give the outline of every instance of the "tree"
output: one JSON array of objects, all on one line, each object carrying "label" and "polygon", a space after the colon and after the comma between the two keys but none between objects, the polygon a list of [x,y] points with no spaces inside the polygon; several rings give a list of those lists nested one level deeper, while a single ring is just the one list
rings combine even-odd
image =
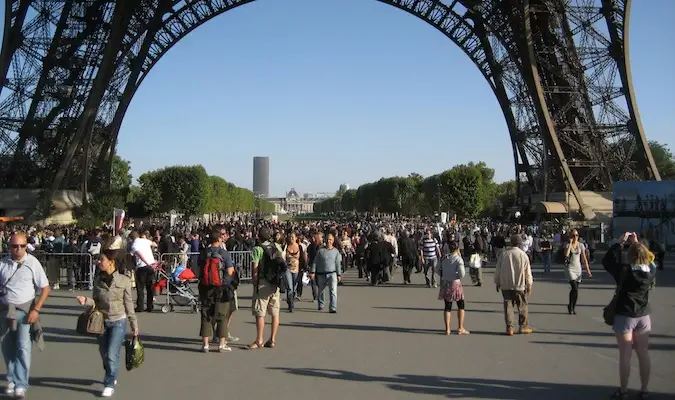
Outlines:
[{"label": "tree", "polygon": [[131,186],[132,182],[132,175],[130,171],[131,167],[130,162],[121,158],[119,155],[115,155],[113,159],[112,167],[111,172],[111,183],[110,187],[112,191],[121,192],[128,192]]},{"label": "tree", "polygon": [[493,181],[494,171],[483,162],[458,165],[441,173],[424,178],[419,174],[413,173],[406,177],[390,177],[362,185],[354,191],[345,191],[341,198],[337,196],[315,204],[315,212],[324,213],[340,210],[349,211],[396,213],[407,215],[427,215],[442,211],[454,212],[460,217],[476,217],[493,205],[500,189]]},{"label": "tree", "polygon": [[675,180],[675,157],[668,147],[664,144],[654,141],[649,141],[649,145],[653,158],[662,180]]},{"label": "tree", "polygon": [[209,176],[201,165],[196,166],[175,166],[145,173],[139,177],[140,190],[134,189],[134,200],[143,207],[144,213],[165,213],[173,210],[190,215],[197,215],[209,213],[219,213],[223,214],[239,212],[249,212],[260,211],[265,213],[274,211],[274,205],[263,199],[257,199],[250,190],[238,187],[222,178],[217,176]]}]

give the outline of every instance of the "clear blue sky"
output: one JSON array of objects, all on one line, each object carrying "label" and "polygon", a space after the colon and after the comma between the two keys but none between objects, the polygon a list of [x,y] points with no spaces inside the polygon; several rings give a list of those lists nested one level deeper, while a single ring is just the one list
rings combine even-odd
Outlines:
[{"label": "clear blue sky", "polygon": [[[383,176],[436,173],[456,164],[483,160],[495,169],[498,181],[513,178],[513,164],[506,125],[496,100],[479,71],[456,45],[425,22],[390,6],[371,0],[260,0],[220,15],[179,42],[151,71],[132,102],[120,134],[118,153],[130,161],[135,178],[143,172],[175,164],[203,164],[210,174],[218,175],[242,187],[252,187],[252,156],[271,156],[271,194],[281,195],[294,186],[299,192],[336,190],[341,182],[355,187]],[[675,23],[675,0],[635,0],[633,4],[631,27],[631,53],[633,74],[641,115],[649,139],[667,143],[675,151]]]}]

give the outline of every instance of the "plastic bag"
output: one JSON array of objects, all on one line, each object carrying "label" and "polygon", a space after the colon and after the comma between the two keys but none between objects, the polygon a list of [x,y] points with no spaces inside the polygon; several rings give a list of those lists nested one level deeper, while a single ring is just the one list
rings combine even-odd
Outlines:
[{"label": "plastic bag", "polygon": [[311,282],[310,278],[307,272],[303,272],[301,279],[302,285],[305,286],[309,286]]},{"label": "plastic bag", "polygon": [[482,266],[482,260],[480,255],[476,253],[475,253],[470,256],[469,266],[472,268],[481,268]]},{"label": "plastic bag", "polygon": [[126,369],[129,371],[133,369],[138,368],[144,361],[144,348],[140,340],[136,336],[133,339],[125,341],[126,359]]}]

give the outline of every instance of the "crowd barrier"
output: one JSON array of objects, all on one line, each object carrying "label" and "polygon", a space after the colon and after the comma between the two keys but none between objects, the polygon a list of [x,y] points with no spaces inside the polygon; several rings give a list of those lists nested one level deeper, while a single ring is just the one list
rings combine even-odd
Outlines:
[{"label": "crowd barrier", "polygon": [[[31,254],[40,261],[51,284],[66,285],[70,288],[92,290],[97,260],[90,253],[55,253],[35,252]],[[199,253],[166,253],[158,256],[157,260],[170,272],[180,265],[195,269]],[[252,265],[252,251],[233,251],[229,253],[238,272],[241,282],[251,281]],[[129,256],[128,263],[133,263],[133,257]],[[0,258],[4,258],[10,254],[0,254]]]},{"label": "crowd barrier", "polygon": [[[52,284],[66,285],[70,288],[75,289],[86,289],[91,290],[93,286],[93,280],[95,273],[96,264],[92,255],[88,253],[57,253],[35,252],[31,254],[36,257],[42,265],[49,281]],[[5,258],[9,254],[1,254],[0,257]]]},{"label": "crowd barrier", "polygon": [[[160,255],[159,261],[164,267],[170,271],[174,270],[177,266],[182,265],[194,270],[198,261],[199,253],[190,253],[165,253]],[[229,253],[238,272],[240,280],[244,282],[251,280],[252,268],[252,252],[248,251],[231,251]]]}]

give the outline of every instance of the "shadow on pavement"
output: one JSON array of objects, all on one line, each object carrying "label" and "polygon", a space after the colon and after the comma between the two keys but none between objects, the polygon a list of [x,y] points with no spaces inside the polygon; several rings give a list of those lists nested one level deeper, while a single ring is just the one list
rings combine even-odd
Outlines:
[{"label": "shadow on pavement", "polygon": [[334,329],[343,330],[366,331],[396,332],[399,333],[426,334],[439,335],[443,333],[441,330],[423,329],[388,326],[353,325],[347,324],[327,324],[321,323],[299,322],[293,322],[291,323],[284,324],[284,326],[304,328],[321,329]]},{"label": "shadow on pavement", "polygon": [[[409,311],[422,311],[437,312],[441,313],[443,310],[442,306],[437,309],[431,308],[424,308],[402,307],[371,307],[374,309],[394,310]],[[504,313],[503,309],[485,310],[487,309],[473,309],[467,308],[465,312],[470,313],[476,312],[479,313]],[[568,312],[548,312],[536,311],[528,310],[528,314],[550,314],[552,315],[557,314],[561,314],[568,315]],[[469,305],[472,302],[468,301]]]},{"label": "shadow on pavement", "polygon": [[[141,333],[141,339],[145,348],[152,349],[178,351],[199,352],[198,343],[194,338],[186,338],[149,335],[145,335]],[[96,344],[96,338],[82,336],[76,333],[74,328],[69,329],[50,327],[44,327],[45,339],[46,343],[85,343]],[[189,347],[178,346],[180,345],[185,345]]]},{"label": "shadow on pavement", "polygon": [[[595,337],[609,337],[614,338],[615,334],[611,331],[611,327],[607,326],[608,332],[575,331],[537,331],[537,334],[545,334],[565,336],[572,336]],[[658,334],[650,333],[650,338],[667,339],[675,339],[675,335]]]},{"label": "shadow on pavement", "polygon": [[[616,349],[617,345],[613,343],[597,343],[579,342],[571,343],[573,342],[550,341],[532,341],[531,343],[541,344],[546,345],[558,345],[573,346],[589,348]],[[652,341],[649,345],[649,350],[654,351],[675,351],[675,344],[654,343]]]},{"label": "shadow on pavement", "polygon": [[[527,381],[514,381],[474,378],[452,378],[437,376],[409,375],[381,376],[372,376],[341,370],[271,367],[269,369],[305,377],[330,379],[354,382],[375,383],[380,383],[392,390],[406,392],[412,395],[426,395],[449,398],[501,399],[506,400],[568,400],[572,398],[583,399],[599,399],[608,398],[617,389],[613,387],[573,384],[544,383]],[[672,398],[671,394],[650,393],[651,399],[661,399]]]}]

